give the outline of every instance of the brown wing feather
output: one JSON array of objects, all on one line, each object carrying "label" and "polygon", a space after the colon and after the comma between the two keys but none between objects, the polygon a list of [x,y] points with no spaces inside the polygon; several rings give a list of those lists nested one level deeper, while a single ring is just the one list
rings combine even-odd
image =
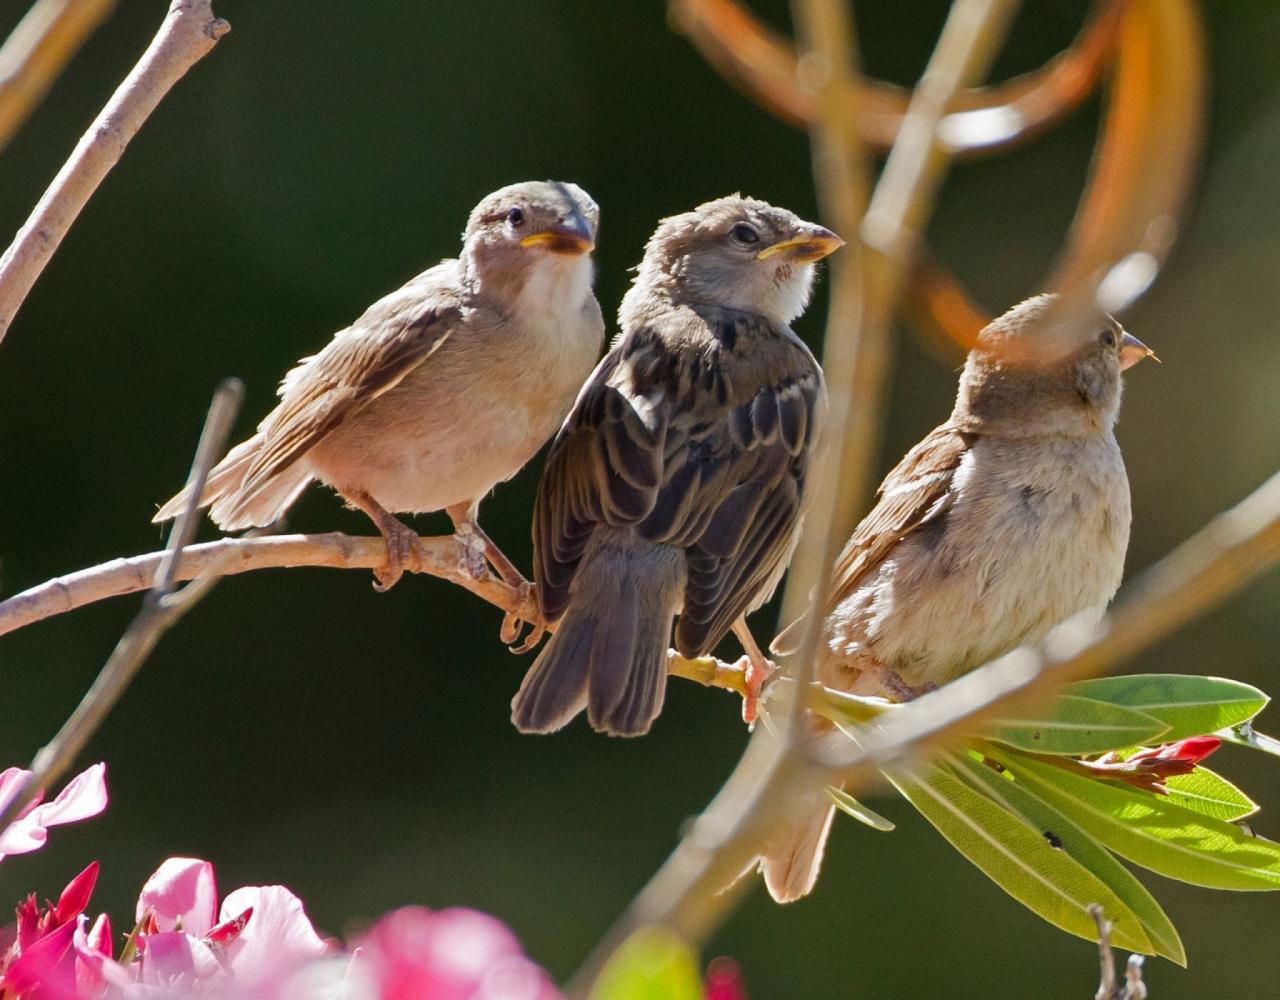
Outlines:
[{"label": "brown wing feather", "polygon": [[944,424],[933,431],[914,447],[888,475],[879,488],[877,503],[856,529],[834,565],[828,609],[833,608],[856,589],[867,572],[879,564],[898,541],[927,522],[943,514],[949,505],[954,474],[975,436]]},{"label": "brown wing feather", "polygon": [[777,377],[754,376],[735,349],[753,350],[751,339],[779,341],[777,333],[738,318],[740,333],[679,348],[647,328],[631,332],[596,369],[553,445],[540,486],[534,517],[535,568],[539,598],[544,614],[554,621],[568,605],[570,586],[595,531],[602,527],[628,530],[635,542],[676,545],[686,549],[688,580],[676,641],[682,652],[696,656],[715,645],[739,615],[762,602],[791,546],[812,439],[824,392],[817,364],[799,342],[782,341],[788,364],[770,367]]},{"label": "brown wing feather", "polygon": [[320,353],[306,360],[282,382],[281,402],[259,427],[264,441],[240,488],[241,495],[252,496],[258,487],[293,464],[350,414],[395,386],[442,345],[461,318],[461,310],[452,296],[438,294],[427,297],[396,294],[374,307],[349,328],[338,334]]}]

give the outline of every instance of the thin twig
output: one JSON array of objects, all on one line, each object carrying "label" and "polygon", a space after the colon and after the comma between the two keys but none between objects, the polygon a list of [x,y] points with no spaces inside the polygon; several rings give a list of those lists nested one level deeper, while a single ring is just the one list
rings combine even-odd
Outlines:
[{"label": "thin twig", "polygon": [[18,309],[87,201],[123,153],[126,146],[171,87],[229,30],[229,23],[213,16],[209,0],[173,0],[162,26],[148,48],[86,132],[0,260],[0,342],[4,338]]},{"label": "thin twig", "polygon": [[0,50],[0,149],[4,148],[42,100],[63,69],[91,34],[114,9],[119,0],[37,0],[11,33]]},{"label": "thin twig", "polygon": [[[819,486],[801,543],[815,553],[830,547],[827,541],[846,537],[869,492],[874,442],[879,438],[879,411],[887,360],[889,326],[906,280],[921,228],[931,211],[948,154],[935,143],[936,128],[958,90],[984,77],[1016,7],[1014,0],[956,0],[916,93],[861,226],[864,262],[861,295],[850,294],[862,314],[855,330],[835,330],[834,338],[857,337],[855,368],[828,374],[834,387],[847,386],[858,409],[847,411],[847,428],[838,444],[840,457],[834,481]],[[791,813],[797,799],[816,790],[821,771],[807,758],[804,740],[780,739],[767,727],[760,727],[724,786],[677,847],[593,951],[570,987],[573,996],[586,996],[608,956],[639,926],[663,924],[696,946],[717,925],[745,885],[739,878],[770,831]],[[831,159],[834,141],[846,142],[840,153],[849,156],[848,138],[832,116],[835,135],[824,132],[814,168],[820,182],[856,183],[857,171]],[[837,21],[827,0],[807,0],[797,4],[797,18],[816,32],[838,30],[837,42],[852,37],[851,29]],[[789,604],[803,603],[813,582],[818,582],[817,595],[825,592],[830,563],[814,565],[811,558],[789,583]],[[833,74],[848,72],[849,50],[808,56],[800,63],[827,75],[819,81],[829,85]],[[817,626],[811,621],[797,659],[808,673],[817,641]],[[857,205],[857,192],[821,191],[823,208]]]},{"label": "thin twig", "polygon": [[1100,904],[1092,903],[1086,908],[1097,926],[1100,972],[1100,983],[1093,1000],[1116,1000],[1116,985],[1114,959],[1110,942],[1110,936],[1113,929],[1112,923],[1105,918],[1104,911]]},{"label": "thin twig", "polygon": [[164,633],[209,590],[207,586],[193,585],[174,593],[174,571],[194,523],[197,498],[210,469],[222,452],[243,393],[242,383],[229,379],[219,386],[209,409],[189,479],[192,502],[175,525],[145,601],[79,705],[51,741],[35,755],[26,781],[0,812],[0,830],[6,830],[32,800],[60,778],[110,712]]},{"label": "thin twig", "polygon": [[[359,537],[338,533],[228,538],[184,547],[172,560],[172,582],[207,579],[215,567],[219,577],[263,569],[305,567],[372,570],[386,564],[386,542],[380,536]],[[0,602],[0,636],[40,621],[106,599],[146,590],[153,585],[171,549],[118,559],[46,581]],[[528,621],[538,613],[527,597],[492,574],[476,579],[464,569],[455,536],[420,537],[427,561],[410,569],[445,579],[467,590],[496,607]],[[744,671],[713,657],[685,658],[670,650],[668,664],[671,675],[744,695]]]}]

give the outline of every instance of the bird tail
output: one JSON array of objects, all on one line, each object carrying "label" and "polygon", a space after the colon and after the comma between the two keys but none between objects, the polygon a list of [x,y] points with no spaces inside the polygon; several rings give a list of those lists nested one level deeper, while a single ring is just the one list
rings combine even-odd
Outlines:
[{"label": "bird tail", "polygon": [[757,861],[770,895],[777,903],[789,903],[804,897],[813,889],[819,874],[829,832],[834,818],[835,808],[829,804],[818,804],[799,819],[789,822],[770,838],[763,854]]},{"label": "bird tail", "polygon": [[[233,448],[210,473],[200,498],[199,507],[211,507],[210,516],[225,532],[269,525],[278,520],[313,478],[303,462],[295,462],[248,493],[243,492],[244,481],[263,443],[262,435],[257,434]],[[176,517],[190,501],[190,491],[188,487],[165,503],[152,519],[154,523],[162,522]]]},{"label": "bird tail", "polygon": [[578,572],[569,606],[551,639],[532,665],[512,703],[512,722],[521,732],[546,733],[561,728],[585,707],[593,729],[613,735],[632,736],[645,734],[661,710],[665,693],[671,621],[679,606],[685,576],[683,552],[673,547],[661,546],[642,551],[607,544],[591,552]]}]

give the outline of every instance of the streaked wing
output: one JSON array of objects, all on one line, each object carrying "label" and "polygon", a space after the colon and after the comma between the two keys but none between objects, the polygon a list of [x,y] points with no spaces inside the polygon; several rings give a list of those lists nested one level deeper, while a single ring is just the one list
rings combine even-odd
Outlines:
[{"label": "streaked wing", "polygon": [[955,473],[976,436],[944,424],[933,431],[914,447],[888,475],[879,488],[877,503],[859,525],[841,553],[834,567],[827,610],[834,608],[857,588],[866,574],[883,560],[898,541],[919,528],[944,516],[953,499],[952,488]]},{"label": "streaked wing", "polygon": [[280,405],[259,425],[264,439],[258,456],[246,474],[241,490],[245,496],[299,459],[347,417],[393,387],[438,349],[460,322],[461,310],[455,294],[446,288],[420,288],[423,276],[371,307],[357,322],[339,334],[318,354],[306,359],[282,381]]},{"label": "streaked wing", "polygon": [[[743,329],[741,336],[703,341],[695,348],[675,349],[651,330],[641,329],[628,336],[600,365],[583,390],[548,459],[535,510],[534,535],[539,601],[552,620],[564,612],[575,572],[597,528],[628,529],[635,544],[673,544],[686,549],[689,574],[676,642],[683,653],[697,655],[717,642],[739,614],[762,601],[761,591],[776,578],[779,562],[787,556],[798,519],[808,451],[822,403],[821,375],[805,348],[766,330]],[[754,368],[779,373],[771,378],[753,377],[740,352],[762,347],[782,352],[779,364]]]}]

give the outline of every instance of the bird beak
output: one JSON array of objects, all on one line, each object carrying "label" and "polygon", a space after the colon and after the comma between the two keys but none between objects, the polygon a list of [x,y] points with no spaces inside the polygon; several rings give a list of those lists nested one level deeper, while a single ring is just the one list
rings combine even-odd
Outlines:
[{"label": "bird beak", "polygon": [[785,253],[788,257],[803,263],[812,263],[825,257],[844,245],[845,241],[828,229],[818,226],[808,226],[797,235],[769,246],[757,253],[757,259],[766,260],[780,253]]},{"label": "bird beak", "polygon": [[1120,344],[1120,370],[1124,371],[1148,357],[1160,364],[1160,360],[1152,350],[1131,334],[1124,332]]},{"label": "bird beak", "polygon": [[558,255],[575,256],[591,252],[595,246],[591,226],[579,215],[575,212],[571,217],[563,220],[551,228],[525,236],[520,242],[523,248],[540,247]]}]

